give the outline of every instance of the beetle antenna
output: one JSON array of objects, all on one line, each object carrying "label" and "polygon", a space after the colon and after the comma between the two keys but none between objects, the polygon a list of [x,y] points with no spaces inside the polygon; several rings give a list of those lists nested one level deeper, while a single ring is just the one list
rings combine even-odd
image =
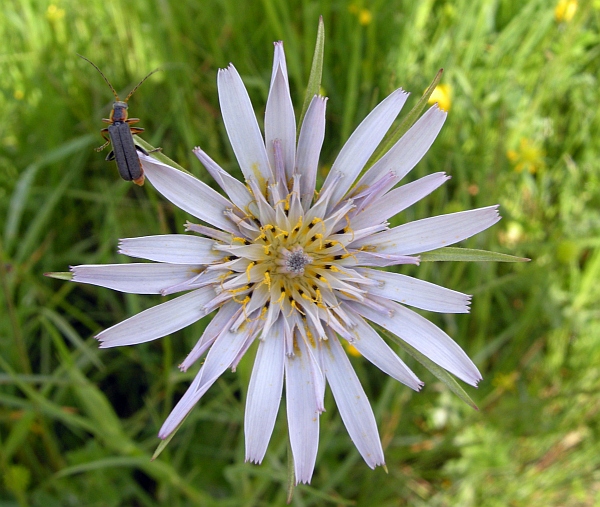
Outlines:
[{"label": "beetle antenna", "polygon": [[117,101],[121,101],[117,93],[114,88],[103,73],[96,64],[95,65],[92,61],[85,57],[80,54],[76,54],[78,56],[90,63],[101,75],[112,91]]},{"label": "beetle antenna", "polygon": [[157,68],[152,71],[141,80],[131,91],[127,96],[124,102],[127,103],[129,99],[135,92],[143,83],[146,80],[153,74],[160,70],[161,69]]}]

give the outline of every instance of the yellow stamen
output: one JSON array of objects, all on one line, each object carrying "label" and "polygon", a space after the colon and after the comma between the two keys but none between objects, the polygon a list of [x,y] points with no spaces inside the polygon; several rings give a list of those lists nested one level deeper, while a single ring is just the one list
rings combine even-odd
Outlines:
[{"label": "yellow stamen", "polygon": [[311,229],[316,225],[321,222],[323,230],[325,228],[324,223],[324,222],[321,218],[315,217],[311,222],[308,227],[310,229]]},{"label": "yellow stamen", "polygon": [[352,236],[352,242],[354,239],[354,232],[350,225],[350,220],[348,216],[346,215],[344,216],[347,225],[344,227],[343,232],[346,233],[351,232]]},{"label": "yellow stamen", "polygon": [[292,230],[292,234],[296,233],[299,231],[302,226],[303,223],[303,219],[301,215],[297,223]]},{"label": "yellow stamen", "polygon": [[233,300],[241,304],[242,304],[243,308],[244,315],[246,319],[247,320],[248,320],[246,312],[246,307],[249,302],[250,302],[251,298],[248,296],[247,296],[241,301],[237,301],[234,296]]},{"label": "yellow stamen", "polygon": [[245,286],[234,289],[229,289],[229,292],[233,294],[235,294],[234,295],[249,289],[250,287],[250,285],[245,285]]},{"label": "yellow stamen", "polygon": [[289,237],[290,233],[278,227],[275,228],[281,232],[274,237],[277,238],[283,236],[285,240],[286,239]]},{"label": "yellow stamen", "polygon": [[265,317],[268,310],[268,309],[266,306],[261,309],[261,312],[258,318],[260,320],[264,320],[267,318]]},{"label": "yellow stamen", "polygon": [[232,271],[228,271],[219,277],[221,290],[226,290],[223,288],[223,284],[230,275],[234,274],[234,272]]},{"label": "yellow stamen", "polygon": [[328,280],[323,275],[319,274],[317,274],[316,277],[318,280],[324,283],[328,286],[330,290],[333,290]]},{"label": "yellow stamen", "polygon": [[300,310],[296,303],[296,301],[292,299],[292,300],[290,303],[290,304],[292,308],[290,312],[287,317],[290,317],[295,309],[297,311],[303,316],[306,314],[301,310]]},{"label": "yellow stamen", "polygon": [[247,296],[242,300],[237,299],[235,295],[232,298],[235,302],[243,305],[244,309],[244,315],[245,313],[245,307],[248,302],[249,302],[250,298],[251,297]]},{"label": "yellow stamen", "polygon": [[270,224],[268,224],[263,227],[260,227],[261,234],[256,238],[258,239],[256,240],[261,239],[267,240],[267,232],[271,232],[275,230],[275,226]]},{"label": "yellow stamen", "polygon": [[280,297],[275,301],[276,305],[277,303],[281,303],[284,299],[286,295],[285,289],[282,286],[282,289]]},{"label": "yellow stamen", "polygon": [[319,249],[323,249],[323,234],[319,233],[317,233],[310,239],[311,243],[317,240],[318,238],[319,242]]},{"label": "yellow stamen", "polygon": [[261,284],[266,284],[268,287],[270,291],[271,288],[271,282],[269,270],[264,273],[264,278]]},{"label": "yellow stamen", "polygon": [[275,207],[282,203],[284,204],[284,209],[285,211],[289,211],[290,203],[290,194],[288,194],[285,199],[280,199],[276,204],[275,202]]},{"label": "yellow stamen", "polygon": [[248,282],[250,282],[251,278],[250,272],[252,268],[256,265],[256,262],[252,261],[248,266],[246,270],[247,278],[248,278]]}]

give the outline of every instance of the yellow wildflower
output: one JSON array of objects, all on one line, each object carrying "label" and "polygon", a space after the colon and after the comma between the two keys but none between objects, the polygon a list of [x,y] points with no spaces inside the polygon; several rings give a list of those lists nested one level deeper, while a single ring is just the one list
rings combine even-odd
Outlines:
[{"label": "yellow wildflower", "polygon": [[516,150],[507,150],[507,157],[514,165],[514,170],[519,173],[525,170],[532,174],[536,172],[544,166],[544,161],[543,159],[545,155],[544,150],[531,140],[523,138],[520,141],[519,148]]},{"label": "yellow wildflower", "polygon": [[436,86],[428,101],[429,104],[437,103],[440,108],[445,111],[449,111],[451,104],[451,89],[450,85],[446,84],[443,84]]},{"label": "yellow wildflower", "polygon": [[347,353],[352,356],[357,357],[361,357],[361,354],[356,347],[349,343],[345,341],[344,340],[343,345],[343,346]]},{"label": "yellow wildflower", "polygon": [[48,6],[46,14],[47,19],[52,22],[62,19],[65,15],[65,10],[61,8],[58,8],[56,5],[52,4]]},{"label": "yellow wildflower", "polygon": [[370,11],[367,9],[361,9],[358,15],[359,22],[362,26],[366,26],[371,23],[372,19],[372,15]]},{"label": "yellow wildflower", "polygon": [[578,4],[577,0],[559,0],[555,8],[554,14],[557,22],[569,22],[574,16],[577,10]]}]

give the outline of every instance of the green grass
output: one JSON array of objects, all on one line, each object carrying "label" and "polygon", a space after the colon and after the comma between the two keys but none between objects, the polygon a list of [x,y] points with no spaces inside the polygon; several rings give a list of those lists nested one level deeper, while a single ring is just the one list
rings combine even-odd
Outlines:
[{"label": "green grass", "polygon": [[[407,112],[443,66],[442,82],[452,88],[452,107],[442,134],[408,179],[443,170],[453,176],[449,183],[400,217],[404,220],[499,203],[503,221],[467,245],[532,258],[531,263],[424,263],[409,274],[475,295],[470,316],[427,315],[456,339],[481,369],[485,379],[477,390],[465,388],[481,410],[474,412],[412,359],[405,358],[427,385],[421,393],[412,393],[359,358],[352,360],[375,409],[389,472],[368,469],[349,440],[330,394],[323,415],[318,460],[312,484],[296,489],[293,505],[469,506],[596,505],[600,502],[600,374],[600,310],[600,114],[600,4],[581,1],[572,21],[559,23],[554,19],[554,4],[546,0],[446,1],[366,1],[373,19],[369,25],[359,24],[360,5],[336,0],[191,1],[64,1],[16,0],[4,6],[0,24],[3,47],[0,63],[0,283],[0,506],[283,505],[285,501],[287,429],[282,410],[264,463],[257,467],[243,462],[243,410],[252,363],[250,356],[209,391],[157,461],[150,462],[160,425],[196,372],[180,373],[176,368],[206,325],[202,322],[157,342],[114,350],[99,350],[93,334],[158,302],[158,297],[127,295],[42,277],[43,272],[66,270],[68,265],[125,262],[115,251],[118,238],[180,231],[188,217],[160,197],[148,183],[141,189],[120,180],[115,166],[93,151],[113,97],[99,74],[75,53],[93,59],[123,97],[150,70],[161,67],[132,97],[129,110],[146,130],[143,137],[200,178],[207,176],[190,151],[198,144],[229,171],[239,174],[220,116],[215,83],[217,69],[233,61],[247,85],[259,118],[263,115],[271,69],[272,41],[284,39],[294,103],[299,114],[310,69],[319,14],[325,19],[324,92],[329,96],[326,140],[321,161],[324,174],[352,130],[377,102],[399,85],[413,93]],[[516,172],[511,150],[537,168],[535,173]]]}]

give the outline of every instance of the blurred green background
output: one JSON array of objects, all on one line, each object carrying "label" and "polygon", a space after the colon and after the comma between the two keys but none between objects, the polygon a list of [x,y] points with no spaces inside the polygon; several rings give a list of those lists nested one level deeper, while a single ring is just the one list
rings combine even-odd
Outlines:
[{"label": "blurred green background", "polygon": [[246,357],[235,374],[226,373],[199,403],[163,454],[151,463],[160,425],[196,372],[182,373],[176,368],[199,337],[205,322],[142,346],[100,350],[92,335],[160,301],[159,296],[135,296],[45,278],[41,274],[79,264],[127,262],[116,253],[117,238],[182,231],[187,216],[160,197],[148,183],[142,189],[121,180],[114,165],[92,149],[102,144],[100,119],[107,116],[114,97],[98,73],[75,53],[93,59],[123,97],[150,70],[161,67],[130,99],[130,112],[146,130],[142,137],[207,182],[207,175],[190,151],[198,144],[227,169],[239,175],[220,117],[216,88],[216,70],[232,61],[243,77],[261,122],[270,79],[273,41],[284,40],[294,102],[299,113],[310,68],[319,15],[324,15],[326,39],[323,91],[329,97],[327,133],[321,161],[324,175],[351,131],[377,102],[398,86],[412,92],[407,112],[441,67],[451,112],[439,139],[406,181],[441,169],[453,176],[449,183],[402,215],[402,221],[499,203],[504,220],[466,245],[532,258],[528,264],[470,263],[426,263],[405,272],[474,295],[471,315],[426,315],[457,339],[485,376],[478,389],[466,388],[481,409],[477,413],[452,395],[423,368],[406,358],[427,386],[417,395],[357,357],[352,360],[375,409],[389,472],[367,468],[350,441],[329,393],[322,418],[319,453],[312,485],[297,488],[292,505],[471,506],[600,505],[600,346],[600,162],[600,2],[539,0],[309,1],[90,0],[10,0],[2,5],[0,65],[0,460],[0,506],[255,506],[285,504],[287,424],[282,410],[264,462],[258,466],[243,463],[243,410],[253,357]]}]

